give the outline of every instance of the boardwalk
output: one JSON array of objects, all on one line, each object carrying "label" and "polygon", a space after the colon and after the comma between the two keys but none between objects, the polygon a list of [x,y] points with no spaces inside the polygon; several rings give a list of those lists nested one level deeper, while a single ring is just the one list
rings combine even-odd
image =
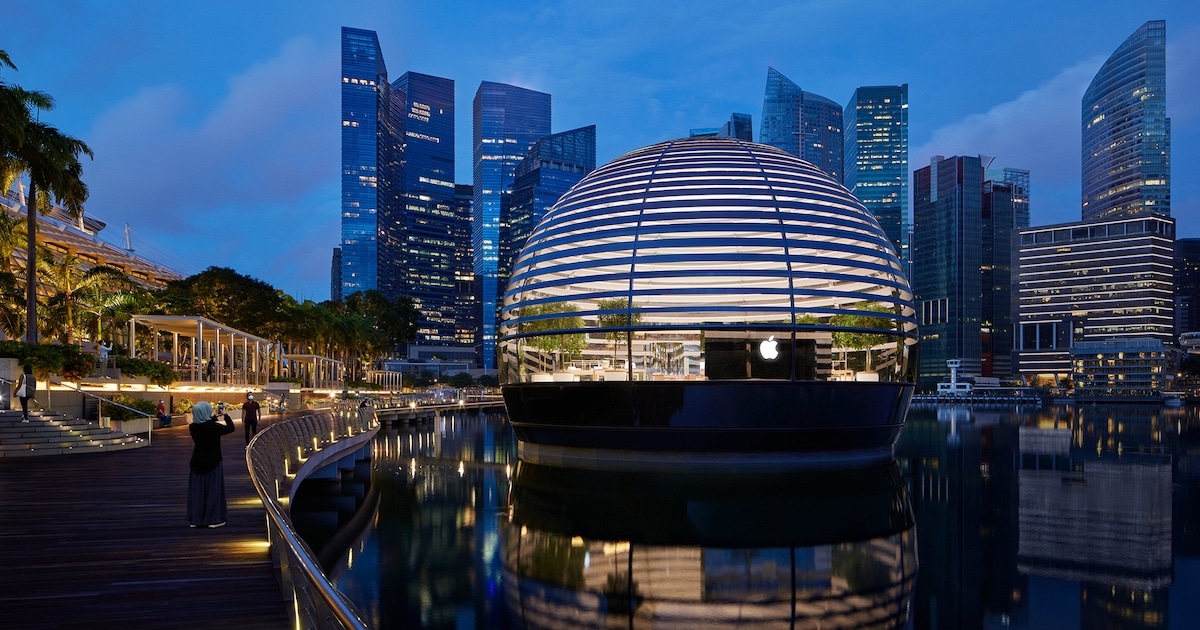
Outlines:
[{"label": "boardwalk", "polygon": [[246,471],[241,423],[235,420],[237,431],[223,439],[229,511],[228,526],[218,529],[190,529],[186,523],[185,498],[191,442],[185,425],[155,431],[151,447],[113,453],[0,459],[0,628],[287,628],[287,602],[282,598],[266,545],[264,512]]}]

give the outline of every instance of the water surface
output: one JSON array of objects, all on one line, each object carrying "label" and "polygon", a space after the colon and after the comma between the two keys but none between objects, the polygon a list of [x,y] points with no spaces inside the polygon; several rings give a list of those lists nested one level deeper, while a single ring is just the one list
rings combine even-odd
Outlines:
[{"label": "water surface", "polygon": [[916,408],[911,411],[891,465],[847,472],[729,475],[701,471],[663,475],[589,471],[517,462],[514,440],[501,415],[452,415],[431,424],[387,429],[376,439],[369,491],[344,479],[339,500],[329,485],[304,488],[312,507],[307,534],[337,585],[379,628],[810,627],[1022,628],[1075,627],[1200,628],[1200,416],[1195,408],[1167,409],[1151,406],[1081,406],[1037,409]]}]

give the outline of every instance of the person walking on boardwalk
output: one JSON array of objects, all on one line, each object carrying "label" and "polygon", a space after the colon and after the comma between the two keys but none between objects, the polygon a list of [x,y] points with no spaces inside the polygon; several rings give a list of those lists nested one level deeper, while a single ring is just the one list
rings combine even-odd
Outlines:
[{"label": "person walking on boardwalk", "polygon": [[243,418],[242,418],[245,434],[246,445],[248,445],[253,436],[257,433],[260,405],[254,398],[253,394],[247,392],[246,399],[242,406]]},{"label": "person walking on boardwalk", "polygon": [[187,516],[190,526],[194,528],[204,527],[213,528],[225,525],[227,517],[227,507],[220,441],[222,436],[233,432],[235,428],[229,415],[221,412],[214,416],[211,404],[206,401],[200,401],[192,409],[193,421],[188,429],[195,445],[189,464],[190,469],[187,500]]},{"label": "person walking on boardwalk", "polygon": [[22,422],[29,422],[28,415],[28,402],[31,397],[35,396],[36,392],[36,380],[32,373],[32,365],[27,362],[23,364],[23,372],[19,375],[16,387],[16,395],[19,399],[21,405],[22,415]]}]

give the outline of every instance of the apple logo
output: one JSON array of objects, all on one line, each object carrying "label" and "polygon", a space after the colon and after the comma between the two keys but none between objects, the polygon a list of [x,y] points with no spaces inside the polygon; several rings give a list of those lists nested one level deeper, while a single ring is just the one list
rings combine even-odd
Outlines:
[{"label": "apple logo", "polygon": [[775,360],[778,356],[778,344],[773,335],[768,339],[761,342],[759,346],[759,351],[762,357],[767,360]]}]

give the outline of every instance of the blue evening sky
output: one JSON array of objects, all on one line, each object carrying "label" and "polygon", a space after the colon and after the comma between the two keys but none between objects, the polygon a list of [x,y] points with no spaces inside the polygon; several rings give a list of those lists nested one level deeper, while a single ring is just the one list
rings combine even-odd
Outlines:
[{"label": "blue evening sky", "polygon": [[304,299],[328,300],[330,253],[339,240],[340,26],[377,30],[391,79],[411,70],[456,80],[457,181],[470,184],[471,101],[481,80],[512,83],[552,94],[554,132],[596,123],[599,163],[657,141],[688,135],[690,128],[719,126],[733,112],[751,113],[757,140],[767,67],[774,66],[804,89],[844,103],[858,85],[910,84],[910,170],[927,165],[931,155],[996,155],[995,164],[1031,170],[1033,225],[1079,220],[1080,98],[1095,71],[1122,41],[1148,19],[1168,21],[1168,112],[1172,120],[1172,204],[1180,236],[1200,237],[1200,2],[1174,0],[936,1],[929,0],[687,1],[568,0],[559,2],[349,1],[0,0],[4,34],[0,41],[20,70],[1,75],[8,82],[49,92],[58,102],[42,119],[86,141],[96,154],[83,171],[91,192],[86,212],[110,224],[105,236],[118,241],[127,222],[138,253],[190,275],[215,264],[232,267]]}]

